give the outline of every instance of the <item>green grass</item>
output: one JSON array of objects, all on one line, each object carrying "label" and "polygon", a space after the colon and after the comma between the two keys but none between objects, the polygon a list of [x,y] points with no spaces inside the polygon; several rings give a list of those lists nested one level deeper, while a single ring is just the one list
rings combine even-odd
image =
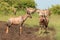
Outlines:
[{"label": "green grass", "polygon": [[60,15],[52,15],[50,19],[49,27],[50,25],[50,27],[54,27],[56,30],[56,40],[60,40]]},{"label": "green grass", "polygon": [[[60,40],[60,15],[54,15],[52,14],[50,18],[49,16],[49,27],[54,27],[56,30],[56,40]],[[28,18],[25,23],[26,24],[30,25],[32,27],[35,25],[39,25],[39,17],[37,13],[33,14],[32,13],[32,18]],[[10,17],[14,17],[16,15],[10,14],[12,15],[4,15],[0,14],[0,21],[7,21]],[[17,15],[16,16],[24,15],[25,13],[25,12],[21,10],[22,11],[17,12]]]}]

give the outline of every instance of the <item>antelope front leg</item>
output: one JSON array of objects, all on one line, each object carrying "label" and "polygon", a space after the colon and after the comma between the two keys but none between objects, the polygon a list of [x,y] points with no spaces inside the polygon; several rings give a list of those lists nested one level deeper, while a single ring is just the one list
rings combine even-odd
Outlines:
[{"label": "antelope front leg", "polygon": [[22,27],[20,25],[20,36],[22,33]]},{"label": "antelope front leg", "polygon": [[8,26],[6,29],[6,33],[8,33]]}]

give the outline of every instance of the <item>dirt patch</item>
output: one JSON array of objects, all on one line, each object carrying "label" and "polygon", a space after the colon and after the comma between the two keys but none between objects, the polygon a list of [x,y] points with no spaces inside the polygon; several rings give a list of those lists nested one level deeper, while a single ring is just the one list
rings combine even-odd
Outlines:
[{"label": "dirt patch", "polygon": [[[9,33],[7,34],[5,33],[6,29],[7,25],[6,27],[6,22],[0,21],[0,40],[54,40],[54,37],[52,35],[54,34],[55,35],[54,31],[55,33],[55,29],[53,28],[48,28],[48,30],[50,30],[52,34],[44,34],[42,38],[40,35],[40,37],[36,35],[35,36],[35,32],[39,31],[39,27],[38,26],[31,28],[33,27],[29,27],[25,25],[24,24],[23,31],[23,32],[20,36],[19,33],[19,25],[11,25],[11,27],[9,29]],[[45,35],[45,36],[44,37],[44,35]]]}]

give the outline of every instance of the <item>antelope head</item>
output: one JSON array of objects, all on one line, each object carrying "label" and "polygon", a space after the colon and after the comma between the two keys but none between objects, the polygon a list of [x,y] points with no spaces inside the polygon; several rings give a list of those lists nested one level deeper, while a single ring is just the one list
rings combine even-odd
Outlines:
[{"label": "antelope head", "polygon": [[27,12],[28,17],[31,18],[32,18],[31,13]]},{"label": "antelope head", "polygon": [[51,11],[47,9],[45,9],[45,13],[49,16],[51,15]]},{"label": "antelope head", "polygon": [[32,14],[37,10],[34,8],[28,7],[30,8],[26,8],[26,11],[30,13],[31,14]]}]

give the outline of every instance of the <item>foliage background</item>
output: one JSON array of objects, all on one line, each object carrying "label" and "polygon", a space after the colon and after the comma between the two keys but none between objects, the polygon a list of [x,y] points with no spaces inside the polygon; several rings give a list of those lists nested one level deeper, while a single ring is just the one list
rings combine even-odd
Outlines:
[{"label": "foliage background", "polygon": [[0,0],[0,13],[8,14],[9,13],[13,12],[14,10],[18,10],[25,9],[27,7],[34,7],[35,9],[35,5],[36,5],[34,1],[35,0]]}]

